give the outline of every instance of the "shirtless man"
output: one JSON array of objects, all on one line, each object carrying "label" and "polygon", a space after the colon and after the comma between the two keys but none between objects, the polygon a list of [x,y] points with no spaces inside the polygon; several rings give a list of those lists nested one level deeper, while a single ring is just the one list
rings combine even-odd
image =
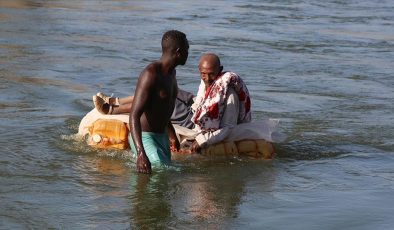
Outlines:
[{"label": "shirtless man", "polygon": [[[139,77],[130,114],[130,129],[131,138],[129,138],[131,148],[137,158],[137,171],[140,173],[151,173],[151,162],[167,164],[171,162],[171,154],[169,144],[169,138],[177,140],[174,129],[170,121],[170,118],[174,108],[175,100],[177,95],[176,66],[185,64],[188,56],[189,45],[185,34],[179,31],[172,30],[166,32],[162,38],[162,55],[160,59],[148,65],[141,73]],[[179,147],[179,142],[175,145]]]}]

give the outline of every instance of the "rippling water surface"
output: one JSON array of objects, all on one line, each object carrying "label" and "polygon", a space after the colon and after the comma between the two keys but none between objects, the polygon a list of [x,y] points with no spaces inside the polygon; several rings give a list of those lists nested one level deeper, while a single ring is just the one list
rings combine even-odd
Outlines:
[{"label": "rippling water surface", "polygon": [[[172,1],[168,2],[130,1],[0,0],[0,152],[0,228],[113,229],[142,228],[146,227],[184,229],[387,229],[393,225],[394,203],[394,103],[394,1],[308,1],[304,0],[282,1]],[[91,96],[98,91],[125,96],[133,93],[139,73],[149,62],[161,57],[160,39],[164,31],[175,28],[186,33],[191,45],[187,64],[177,69],[179,86],[196,94],[199,81],[197,65],[200,54],[208,51],[218,53],[226,69],[237,72],[244,78],[252,95],[255,119],[266,117],[281,119],[281,128],[288,136],[286,142],[277,145],[278,155],[273,161],[241,159],[214,159],[190,158],[177,160],[173,168],[156,170],[151,176],[136,175],[128,151],[96,151],[73,139],[72,134],[76,133],[80,119],[92,108]]]}]

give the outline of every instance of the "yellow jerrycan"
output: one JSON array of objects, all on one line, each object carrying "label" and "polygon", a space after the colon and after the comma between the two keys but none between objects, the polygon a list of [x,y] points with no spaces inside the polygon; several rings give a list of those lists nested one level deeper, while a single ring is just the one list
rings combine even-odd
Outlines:
[{"label": "yellow jerrycan", "polygon": [[128,135],[129,131],[126,123],[115,119],[97,119],[89,128],[89,135],[87,139],[87,143],[93,147],[104,148],[129,149]]}]

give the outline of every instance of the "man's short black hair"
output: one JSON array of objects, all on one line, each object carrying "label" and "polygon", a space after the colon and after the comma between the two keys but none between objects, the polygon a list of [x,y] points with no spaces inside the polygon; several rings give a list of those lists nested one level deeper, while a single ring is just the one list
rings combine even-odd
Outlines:
[{"label": "man's short black hair", "polygon": [[185,47],[188,42],[185,34],[184,33],[177,30],[170,30],[166,32],[165,32],[162,38],[162,43],[161,41],[162,47],[162,52],[176,50],[174,49]]}]

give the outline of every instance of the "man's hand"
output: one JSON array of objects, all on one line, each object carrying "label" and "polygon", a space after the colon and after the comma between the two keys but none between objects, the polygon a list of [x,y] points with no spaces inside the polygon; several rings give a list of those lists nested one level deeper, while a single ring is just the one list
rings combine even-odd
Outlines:
[{"label": "man's hand", "polygon": [[142,151],[138,153],[137,162],[137,172],[139,173],[150,174],[152,172],[151,165],[151,164],[148,158],[145,153],[145,152]]},{"label": "man's hand", "polygon": [[181,149],[180,144],[177,138],[175,138],[175,140],[170,138],[170,149],[172,153],[183,154],[191,154],[192,152],[190,148],[182,148]]},{"label": "man's hand", "polygon": [[191,151],[195,153],[200,153],[201,152],[201,148],[195,139],[192,144],[192,146]]},{"label": "man's hand", "polygon": [[170,148],[171,152],[178,152],[180,149],[180,144],[179,140],[175,137],[176,138],[171,138],[171,136],[169,140],[170,142]]}]

